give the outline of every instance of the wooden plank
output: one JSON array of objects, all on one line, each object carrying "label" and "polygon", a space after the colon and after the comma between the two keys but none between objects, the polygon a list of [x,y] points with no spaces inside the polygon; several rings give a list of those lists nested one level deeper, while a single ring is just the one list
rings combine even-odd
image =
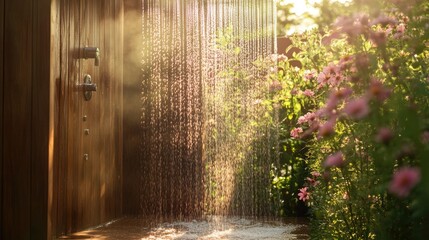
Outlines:
[{"label": "wooden plank", "polygon": [[[61,15],[60,34],[61,44],[61,81],[57,98],[59,103],[58,110],[59,114],[57,126],[59,138],[58,151],[59,159],[66,159],[66,163],[59,162],[57,178],[59,183],[55,189],[59,189],[57,197],[58,206],[56,235],[65,235],[112,220],[120,215],[120,207],[121,185],[116,178],[121,174],[120,170],[122,151],[122,135],[121,131],[122,115],[121,107],[117,106],[118,102],[122,107],[122,46],[117,46],[122,38],[122,32],[116,32],[122,30],[122,8],[116,9],[116,4],[121,5],[123,0],[93,1],[77,0],[73,1],[61,0]],[[83,82],[82,77],[86,73],[91,74],[93,80],[98,86],[97,92],[93,92],[93,98],[89,101],[84,101],[82,92],[76,91],[75,86]],[[94,67],[94,59],[80,59],[81,49],[85,46],[100,47],[101,53],[100,67]],[[89,137],[83,134],[83,128],[87,128],[91,131]],[[89,153],[89,161],[83,161],[83,153]],[[87,115],[87,121],[82,121],[83,115]],[[121,18],[119,23],[117,17]]]},{"label": "wooden plank", "polygon": [[107,204],[103,210],[108,218],[114,218],[116,196],[114,195],[117,186],[113,175],[116,173],[115,157],[115,153],[118,149],[115,142],[117,128],[114,109],[117,92],[117,79],[114,73],[115,63],[115,50],[114,39],[115,35],[114,28],[114,22],[116,21],[114,13],[114,1],[110,0],[106,2],[103,12],[107,14],[102,18],[103,26],[103,33],[99,34],[104,37],[103,42],[106,60],[105,58],[106,68],[109,76],[105,76],[109,79],[108,88],[106,88],[106,93],[104,97],[104,101],[105,103],[103,107],[106,115],[108,118],[107,124],[103,126],[106,132],[109,127],[110,129],[108,136],[108,142],[106,142],[110,149],[106,152],[108,156],[105,168],[106,172],[105,176],[106,186],[106,196]]},{"label": "wooden plank", "polygon": [[[87,185],[90,181],[88,172],[92,166],[93,156],[89,155],[89,160],[87,161],[80,157],[75,158],[76,163],[75,168],[77,179],[75,187],[79,189],[76,193],[76,198],[74,199],[77,203],[76,210],[78,214],[76,219],[73,219],[76,224],[75,232],[90,227],[89,218],[90,213],[89,210],[88,205],[90,197],[90,190]],[[69,122],[79,122],[79,119],[86,114],[88,120],[79,125],[76,129],[76,133],[78,141],[73,141],[72,144],[80,149],[82,155],[85,154],[90,154],[89,151],[91,144],[87,136],[83,136],[83,130],[86,128],[90,128],[90,124],[93,120],[93,116],[92,113],[88,113],[84,108],[86,103],[83,102],[83,95],[81,95],[79,90],[79,97],[74,100],[79,103],[79,111],[77,111],[75,115],[69,117]],[[82,49],[85,46],[91,46],[87,37],[90,37],[88,33],[89,29],[88,17],[90,17],[87,11],[88,5],[90,1],[80,0],[78,18],[79,16],[79,25],[77,26],[79,29],[79,45],[76,46],[80,53],[79,58],[81,58],[83,54]],[[85,63],[90,60],[79,59],[79,65],[78,74],[76,78],[76,84],[79,84],[83,82],[83,74],[89,73],[87,64]],[[91,74],[93,78],[94,79],[93,73]],[[93,131],[90,132],[93,136]]]},{"label": "wooden plank", "polygon": [[69,3],[74,1],[59,0],[60,22],[60,34],[59,38],[60,44],[60,61],[60,75],[57,98],[58,106],[58,124],[57,122],[58,137],[55,142],[58,150],[58,158],[55,159],[55,164],[59,166],[53,169],[58,169],[58,173],[55,177],[57,185],[54,189],[57,205],[56,224],[55,235],[59,236],[67,234],[71,228],[69,219],[67,219],[67,215],[71,218],[71,203],[67,198],[71,194],[67,194],[70,186],[71,185],[68,180],[68,149],[67,132],[68,128],[67,115],[68,108],[65,108],[69,95],[66,87],[68,82],[68,74],[69,39],[69,35],[72,30],[69,26],[70,22],[69,13]]},{"label": "wooden plank", "polygon": [[59,159],[65,159],[60,157],[60,128],[59,128],[61,85],[61,45],[60,18],[61,8],[60,10],[61,0],[52,0],[51,11],[51,26],[50,41],[51,45],[50,56],[51,71],[50,74],[50,90],[49,117],[49,159],[48,190],[48,240],[56,238],[58,229],[58,215],[62,211],[58,211],[59,203],[58,199],[60,195],[59,175],[60,163]]},{"label": "wooden plank", "polygon": [[122,0],[115,0],[115,22],[114,33],[115,39],[114,43],[115,49],[115,60],[114,75],[117,80],[116,83],[116,90],[117,88],[116,98],[114,101],[115,105],[114,110],[116,114],[115,118],[116,120],[117,131],[115,133],[116,146],[115,164],[115,171],[113,174],[113,181],[116,183],[115,188],[114,196],[116,196],[115,203],[115,213],[114,217],[117,218],[122,216],[123,196],[123,179],[122,175],[123,157],[123,59],[124,53],[123,49],[124,29],[123,31],[124,23],[124,4]]},{"label": "wooden plank", "polygon": [[[79,69],[80,65],[79,54],[80,38],[79,40],[80,22],[80,4],[79,0],[70,1],[68,0],[62,0],[60,6],[60,38],[61,44],[60,55],[61,59],[60,61],[61,67],[58,98],[59,102],[58,110],[59,112],[58,127],[59,133],[58,145],[60,157],[57,159],[58,165],[58,180],[59,184],[57,193],[58,197],[58,212],[57,216],[58,222],[58,226],[56,232],[57,236],[69,234],[78,230],[77,222],[78,214],[77,210],[78,206],[77,198],[79,189],[78,186],[78,178],[77,165],[81,163],[82,152],[79,145],[75,144],[81,141],[81,123],[79,118],[81,105],[79,100],[83,97],[76,89],[76,85],[80,74]],[[75,121],[69,120],[74,118]]]},{"label": "wooden plank", "polygon": [[109,23],[104,19],[109,19],[110,15],[109,8],[109,0],[101,2],[97,1],[99,5],[94,8],[99,10],[99,19],[95,19],[98,23],[96,27],[99,37],[96,41],[101,52],[101,63],[99,67],[99,77],[97,81],[100,90],[97,94],[99,111],[100,115],[96,123],[99,127],[99,134],[97,143],[94,147],[96,150],[97,158],[99,166],[99,172],[93,172],[93,174],[99,178],[100,186],[98,210],[101,223],[109,220],[108,212],[108,205],[109,201],[111,185],[109,181],[109,172],[108,172],[110,164],[112,146],[110,144],[110,136],[109,134],[112,130],[110,123],[111,119],[107,110],[110,103],[109,97],[110,97],[109,85],[111,84],[110,74],[110,45],[108,45],[109,39],[108,33],[109,33],[108,29]]},{"label": "wooden plank", "polygon": [[[93,119],[90,123],[91,137],[91,144],[90,151],[92,167],[88,173],[91,180],[88,184],[88,188],[91,193],[91,197],[89,201],[89,206],[91,206],[90,226],[95,226],[103,223],[100,218],[101,214],[101,187],[102,181],[101,177],[105,174],[104,171],[105,162],[104,155],[109,145],[102,145],[105,138],[104,135],[110,131],[103,132],[102,130],[101,121],[109,121],[103,118],[104,111],[103,106],[105,100],[106,90],[105,86],[109,81],[109,79],[103,79],[100,77],[100,73],[105,61],[99,66],[95,66],[95,60],[91,59],[86,61],[92,70],[94,80],[101,88],[93,95],[93,99],[87,102],[89,106],[88,110],[93,113]],[[100,30],[102,26],[100,22],[100,12],[104,10],[101,7],[101,0],[95,0],[90,3],[88,11],[90,15],[89,26],[90,41],[89,46],[101,47],[101,40],[106,36],[100,36]]]},{"label": "wooden plank", "polygon": [[73,8],[70,16],[73,20],[74,34],[70,36],[71,45],[69,51],[74,50],[71,59],[77,66],[73,69],[69,69],[70,78],[68,89],[71,93],[71,97],[67,106],[74,104],[76,108],[71,112],[69,112],[68,121],[71,128],[70,131],[73,131],[71,139],[69,138],[70,143],[69,149],[73,149],[73,153],[69,155],[68,161],[71,166],[73,177],[73,183],[71,191],[72,192],[73,212],[75,214],[72,218],[72,232],[76,232],[83,228],[82,214],[85,214],[85,206],[86,202],[83,200],[87,198],[87,193],[86,188],[82,185],[85,181],[85,173],[83,172],[84,160],[83,156],[84,152],[83,147],[83,126],[82,117],[84,116],[82,111],[83,105],[83,95],[81,91],[77,91],[75,87],[82,82],[82,73],[81,68],[83,64],[82,55],[82,46],[84,46],[84,42],[82,40],[82,30],[83,26],[82,19],[82,9],[83,1],[78,2],[76,0],[71,7]]},{"label": "wooden plank", "polygon": [[99,142],[105,147],[100,147],[100,159],[104,159],[101,165],[100,178],[102,179],[102,192],[100,193],[103,198],[100,210],[102,215],[102,221],[107,221],[114,218],[113,214],[115,210],[113,208],[116,196],[114,196],[113,192],[115,188],[115,184],[113,180],[113,176],[115,172],[114,155],[117,148],[114,144],[114,137],[113,137],[116,127],[114,124],[114,116],[111,110],[114,103],[112,100],[112,96],[115,92],[115,77],[113,73],[115,65],[113,64],[114,60],[113,52],[115,47],[113,43],[114,32],[112,32],[112,27],[115,20],[112,10],[112,0],[104,1],[101,8],[100,31],[100,47],[103,52],[103,61],[100,67],[100,79],[103,83],[103,90],[102,101],[100,105],[101,113],[100,118],[101,136],[103,139]]},{"label": "wooden plank", "polygon": [[49,119],[50,91],[51,87],[50,82],[50,61],[49,57],[50,49],[50,14],[51,0],[40,0],[38,1],[33,1],[33,20],[32,29],[33,33],[32,50],[32,87],[30,104],[32,109],[31,116],[31,173],[30,171],[31,197],[30,203],[31,209],[31,220],[30,230],[32,238],[47,239],[47,225],[48,181],[49,137]]},{"label": "wooden plank", "polygon": [[3,222],[4,226],[2,234],[2,239],[30,239],[30,222],[31,210],[30,206],[31,194],[30,182],[31,171],[29,162],[31,158],[31,129],[32,125],[31,121],[32,117],[31,113],[32,75],[32,43],[33,39],[32,26],[32,13],[33,1],[28,0],[26,1],[6,1],[4,11],[4,21],[5,25],[4,30],[5,34],[4,39],[4,59],[9,60],[4,63],[4,79],[9,79],[4,84],[4,108],[3,113],[5,117],[3,121],[4,131],[4,139],[8,139],[4,143],[4,169],[8,169],[3,173]]},{"label": "wooden plank", "polygon": [[80,211],[81,203],[79,202],[80,192],[80,179],[82,179],[82,174],[79,170],[83,163],[82,140],[82,100],[83,96],[81,92],[76,90],[76,86],[80,83],[81,76],[80,67],[82,63],[80,56],[81,42],[80,38],[81,32],[81,20],[80,16],[81,10],[81,2],[78,0],[70,1],[68,7],[65,9],[69,11],[67,28],[63,31],[67,31],[69,44],[66,50],[67,56],[67,62],[68,66],[66,74],[67,74],[66,90],[68,93],[67,103],[63,106],[68,109],[67,116],[67,122],[68,130],[66,134],[68,155],[67,156],[67,187],[66,191],[68,204],[67,209],[67,222],[68,224],[67,233],[71,233],[80,230]]},{"label": "wooden plank", "polygon": [[[84,135],[80,144],[84,153],[89,155],[89,160],[83,161],[81,165],[79,165],[77,170],[80,176],[79,181],[79,195],[78,200],[79,204],[78,208],[79,216],[78,221],[81,229],[85,229],[95,225],[96,221],[97,208],[94,204],[96,201],[96,186],[99,184],[94,176],[94,172],[98,165],[99,159],[95,150],[99,146],[95,146],[97,142],[99,131],[97,131],[98,107],[99,96],[102,91],[98,82],[98,73],[95,68],[93,59],[85,59],[81,61],[79,83],[83,82],[82,79],[85,74],[90,74],[93,82],[98,84],[97,92],[94,92],[91,101],[84,101],[83,99],[79,99],[82,103],[81,116],[85,115],[88,116],[88,120],[84,122],[82,127],[81,132],[85,129],[90,129],[90,135]],[[96,47],[97,45],[95,41],[96,30],[98,30],[94,25],[95,18],[94,13],[95,6],[94,1],[89,1],[81,0],[80,17],[81,21],[80,28],[80,32],[81,48],[85,46],[92,47]],[[75,121],[76,119],[71,119]]]},{"label": "wooden plank", "polygon": [[[0,177],[1,181],[0,186],[0,238],[2,238],[3,228],[3,192],[3,136],[3,120],[4,116],[3,107],[3,92],[4,88],[3,85],[4,81],[3,68],[4,50],[3,52],[4,42],[4,22],[3,20],[0,24],[0,116],[0,171]],[[0,5],[0,19],[4,20],[4,9],[5,5],[4,0]]]}]

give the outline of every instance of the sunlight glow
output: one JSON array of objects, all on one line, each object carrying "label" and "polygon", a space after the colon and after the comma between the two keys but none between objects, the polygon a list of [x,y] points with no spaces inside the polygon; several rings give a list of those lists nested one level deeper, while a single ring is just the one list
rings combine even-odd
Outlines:
[{"label": "sunlight glow", "polygon": [[[288,31],[288,34],[303,32],[310,29],[316,27],[316,25],[312,20],[304,15],[318,16],[320,13],[319,9],[315,8],[314,4],[322,2],[322,0],[303,0],[299,1],[293,0],[277,0],[282,6],[289,4],[293,5],[292,10],[291,8],[291,13],[295,14],[301,21],[299,25],[292,28]],[[353,0],[332,0],[332,2],[349,3]]]}]

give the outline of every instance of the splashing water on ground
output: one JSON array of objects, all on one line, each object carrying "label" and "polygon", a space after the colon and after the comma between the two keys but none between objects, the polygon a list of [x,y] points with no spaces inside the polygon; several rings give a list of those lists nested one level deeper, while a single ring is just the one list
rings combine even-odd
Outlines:
[{"label": "splashing water on ground", "polygon": [[66,238],[69,239],[102,239],[111,240],[115,239],[132,240],[150,240],[154,239],[161,240],[173,239],[182,240],[207,240],[211,239],[246,240],[267,240],[308,239],[307,230],[307,223],[301,219],[290,219],[286,221],[265,221],[249,218],[210,216],[203,220],[181,221],[172,221],[153,225],[153,222],[146,218],[135,218],[128,217],[91,230],[85,231]]},{"label": "splashing water on ground", "polygon": [[253,240],[272,239],[270,240],[281,239],[298,239],[306,235],[294,233],[302,226],[300,225],[285,224],[278,222],[263,222],[240,218],[219,218],[214,221],[201,221],[181,222],[177,222],[165,224],[151,230],[148,236],[142,239],[179,239],[184,240],[199,239],[203,240],[216,239]]}]

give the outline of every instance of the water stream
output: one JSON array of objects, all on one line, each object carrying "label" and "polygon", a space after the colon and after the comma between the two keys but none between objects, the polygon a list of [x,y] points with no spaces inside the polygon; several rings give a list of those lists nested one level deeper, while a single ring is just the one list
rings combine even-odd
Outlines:
[{"label": "water stream", "polygon": [[142,26],[143,40],[141,96],[140,167],[140,199],[142,215],[151,216],[156,219],[193,219],[205,216],[249,216],[263,218],[275,216],[279,203],[272,191],[270,173],[276,169],[278,161],[277,150],[277,132],[270,127],[269,121],[273,119],[263,102],[263,98],[268,92],[266,73],[255,67],[254,61],[275,53],[275,3],[271,0],[142,0],[143,5]]}]

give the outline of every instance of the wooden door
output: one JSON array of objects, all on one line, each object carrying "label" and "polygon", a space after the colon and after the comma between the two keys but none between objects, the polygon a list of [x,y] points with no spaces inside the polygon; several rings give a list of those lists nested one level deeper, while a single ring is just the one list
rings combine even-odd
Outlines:
[{"label": "wooden door", "polygon": [[[61,0],[60,12],[61,70],[61,79],[59,99],[59,146],[56,193],[57,208],[55,228],[56,235],[65,235],[104,223],[121,216],[122,154],[122,32],[123,15],[122,0]],[[85,79],[89,78],[97,87],[96,91],[88,91],[93,95],[89,100],[85,93]],[[88,54],[88,48],[99,49],[99,59],[95,59],[95,52]]]}]

